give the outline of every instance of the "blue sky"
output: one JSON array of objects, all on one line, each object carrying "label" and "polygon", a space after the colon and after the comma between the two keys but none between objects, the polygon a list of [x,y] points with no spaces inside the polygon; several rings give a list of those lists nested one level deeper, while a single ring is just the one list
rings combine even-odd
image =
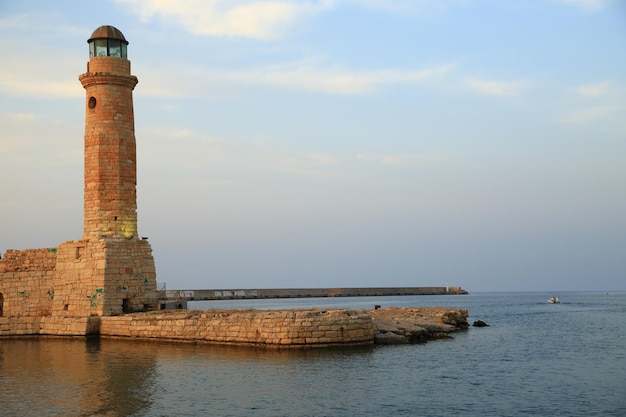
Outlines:
[{"label": "blue sky", "polygon": [[77,79],[88,62],[87,40],[94,29],[104,24],[116,26],[128,38],[132,73],[140,79],[134,94],[138,163],[139,233],[150,238],[157,266],[157,280],[171,289],[372,286],[423,286],[460,285],[471,291],[509,291],[626,290],[626,3],[618,0],[386,0],[254,1],[194,0],[171,2],[154,0],[68,1],[64,2],[0,0],[0,229],[0,251],[53,246],[82,237],[84,91]]}]

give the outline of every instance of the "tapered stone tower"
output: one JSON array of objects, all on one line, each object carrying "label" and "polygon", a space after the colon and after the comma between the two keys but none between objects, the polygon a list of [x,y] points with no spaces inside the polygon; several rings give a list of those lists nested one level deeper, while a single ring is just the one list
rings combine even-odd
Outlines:
[{"label": "tapered stone tower", "polygon": [[111,315],[156,308],[156,272],[151,248],[148,241],[139,237],[137,229],[136,164],[136,148],[132,92],[138,81],[130,72],[130,62],[127,56],[127,41],[119,30],[111,26],[100,26],[89,38],[89,60],[86,73],[80,75],[79,79],[86,91],[86,110],[84,144],[84,234],[80,241],[64,242],[58,249],[57,274],[66,285],[55,293],[53,309],[57,314],[62,311],[71,316],[88,314],[92,316]]},{"label": "tapered stone tower", "polygon": [[127,41],[119,30],[110,26],[103,26],[95,30],[88,42],[90,55],[87,72],[78,77],[86,91],[86,113],[84,147],[84,239],[96,239],[107,238],[131,240],[137,236],[136,171],[136,149],[132,92],[138,81],[136,77],[130,74],[130,62],[127,58]]}]

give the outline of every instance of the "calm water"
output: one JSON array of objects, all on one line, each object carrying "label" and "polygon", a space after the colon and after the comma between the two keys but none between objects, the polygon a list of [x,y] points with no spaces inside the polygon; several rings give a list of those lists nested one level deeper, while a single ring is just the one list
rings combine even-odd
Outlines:
[{"label": "calm water", "polygon": [[193,308],[267,308],[350,307],[443,305],[470,309],[470,321],[480,319],[491,324],[489,328],[473,328],[457,334],[451,339],[414,345],[299,351],[273,351],[217,346],[74,339],[40,339],[0,340],[0,416],[525,416],[626,416],[626,293],[560,293],[562,304],[546,305],[547,293],[483,293],[464,296],[433,296],[203,302],[194,303]]}]

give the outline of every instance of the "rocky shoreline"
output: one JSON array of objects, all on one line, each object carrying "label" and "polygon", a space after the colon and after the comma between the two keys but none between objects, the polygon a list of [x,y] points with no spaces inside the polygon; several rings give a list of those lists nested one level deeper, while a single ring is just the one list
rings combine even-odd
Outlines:
[{"label": "rocky shoreline", "polygon": [[449,337],[449,334],[456,331],[468,329],[469,325],[467,321],[468,311],[464,309],[437,307],[419,307],[407,308],[387,307],[389,308],[369,310],[367,312],[372,318],[374,329],[374,344],[395,344],[418,343]]}]

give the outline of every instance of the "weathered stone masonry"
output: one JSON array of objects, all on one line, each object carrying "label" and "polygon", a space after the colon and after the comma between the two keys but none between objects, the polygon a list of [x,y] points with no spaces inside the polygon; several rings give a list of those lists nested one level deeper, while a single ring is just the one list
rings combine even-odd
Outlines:
[{"label": "weathered stone masonry", "polygon": [[351,345],[372,344],[374,340],[374,328],[371,316],[364,311],[346,310],[318,310],[234,311],[193,311],[177,312],[167,311],[132,314],[115,317],[100,317],[100,336],[222,344],[251,345],[276,348],[285,347],[322,347],[338,345]]},{"label": "weathered stone masonry", "polygon": [[[138,79],[130,73],[130,62],[126,56],[128,42],[120,31],[110,26],[102,26],[95,30],[88,41],[90,53],[87,72],[78,77],[86,92],[85,105],[84,162],[84,233],[82,239],[64,242],[56,248],[47,249],[9,250],[0,261],[0,332],[5,335],[14,331],[22,334],[26,326],[35,334],[44,331],[74,331],[78,334],[85,334],[98,330],[92,319],[86,327],[83,318],[117,315],[127,312],[151,310],[157,308],[156,271],[151,248],[148,242],[140,237],[137,230],[136,173],[136,148],[132,92]],[[63,327],[47,326],[54,318],[59,318]],[[79,321],[78,328],[73,330],[67,328],[68,321]],[[23,318],[47,318],[39,321],[27,320]],[[15,320],[29,322],[22,325]]]},{"label": "weathered stone masonry", "polygon": [[54,296],[54,283],[56,275],[55,269],[57,257],[56,249],[32,249],[20,251],[14,250],[7,250],[0,262],[0,317],[38,317],[51,315],[52,303]]}]

